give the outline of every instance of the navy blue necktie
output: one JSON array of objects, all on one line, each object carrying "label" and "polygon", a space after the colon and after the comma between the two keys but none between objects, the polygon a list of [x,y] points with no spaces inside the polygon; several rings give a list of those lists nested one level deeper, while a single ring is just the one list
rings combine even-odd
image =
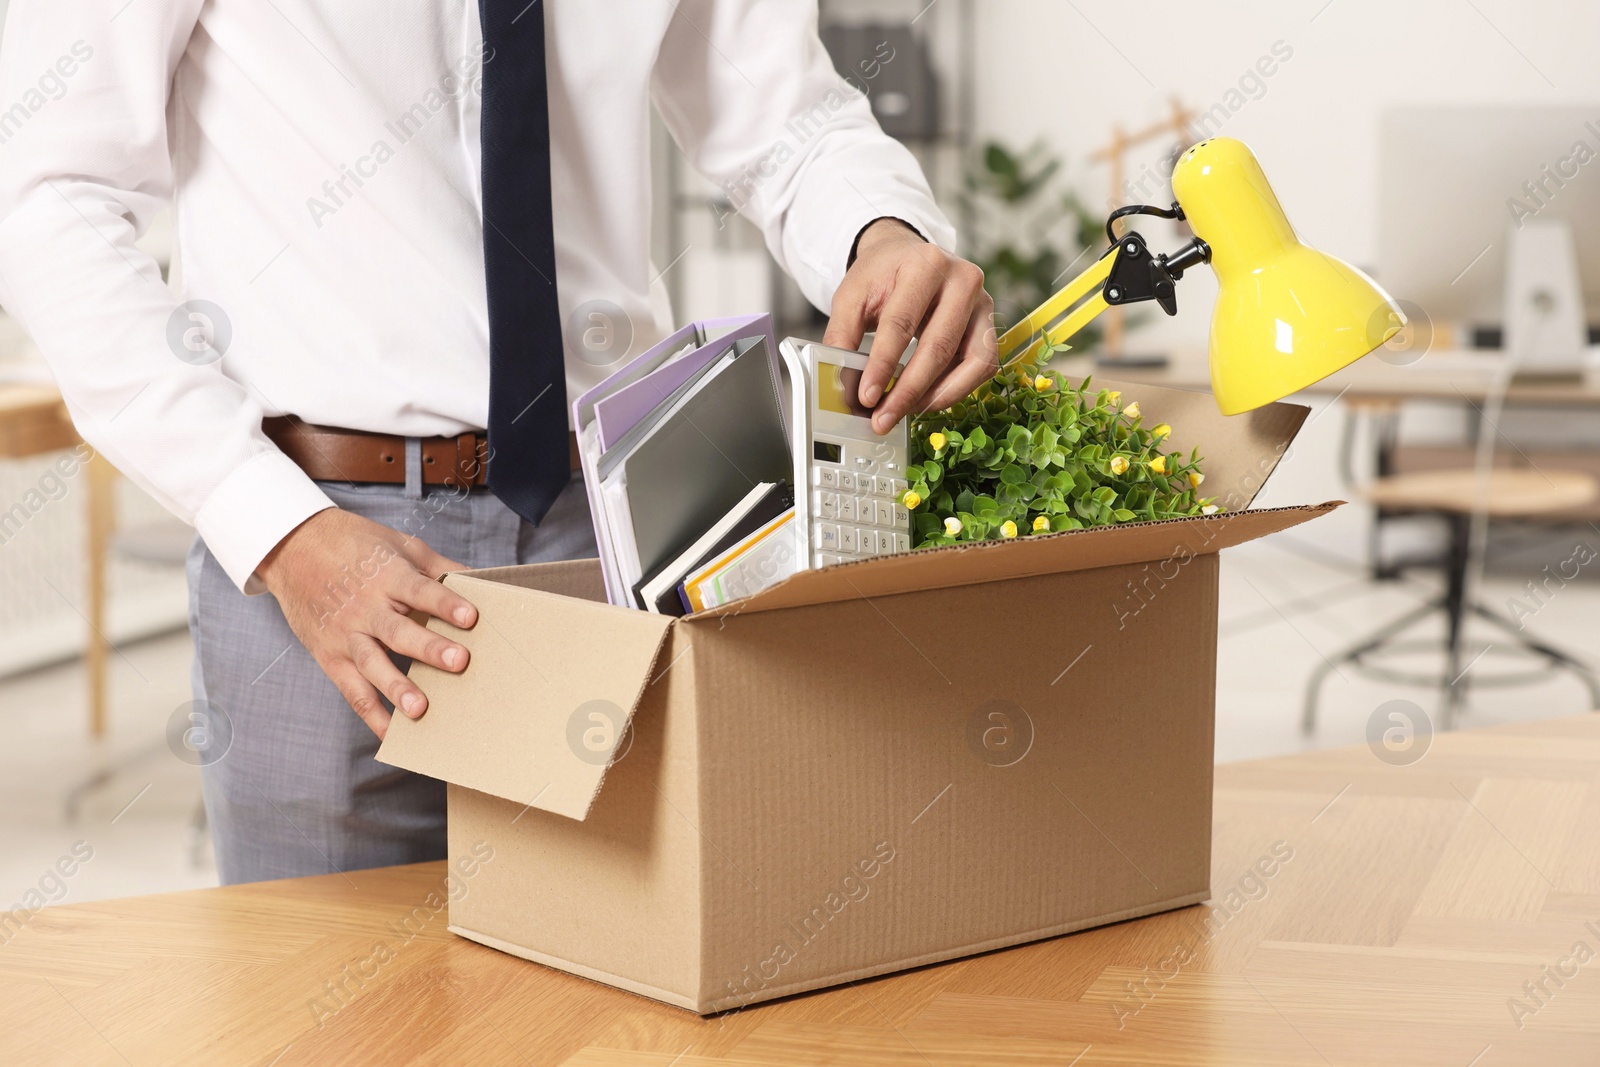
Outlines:
[{"label": "navy blue necktie", "polygon": [[556,284],[543,0],[479,0],[484,49],[481,120],[481,176],[484,248],[490,340],[489,449],[488,486],[508,507],[536,525],[570,479],[562,334]]}]

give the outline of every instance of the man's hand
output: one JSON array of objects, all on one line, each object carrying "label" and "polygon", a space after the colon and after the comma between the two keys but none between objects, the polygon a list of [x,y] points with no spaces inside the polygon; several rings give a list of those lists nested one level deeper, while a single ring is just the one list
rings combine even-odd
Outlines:
[{"label": "man's hand", "polygon": [[[836,292],[823,344],[855,350],[868,330],[877,330],[866,370],[862,372],[859,395],[862,405],[875,409],[872,428],[882,435],[904,416],[915,412],[944,409],[968,395],[997,372],[997,334],[993,321],[993,300],[984,289],[981,269],[928,243],[899,220],[885,218],[872,223],[859,237],[856,259]],[[884,390],[912,337],[918,340],[916,352],[885,397]]]},{"label": "man's hand", "polygon": [[420,717],[428,707],[425,695],[390,661],[385,649],[454,673],[467,667],[468,650],[411,620],[414,609],[467,629],[477,622],[476,608],[436,580],[443,572],[467,569],[435,552],[424,543],[350,512],[331,507],[310,517],[280,542],[256,570],[279,603],[290,626],[360,718],[382,739],[391,717],[378,698],[380,692],[412,719]]}]

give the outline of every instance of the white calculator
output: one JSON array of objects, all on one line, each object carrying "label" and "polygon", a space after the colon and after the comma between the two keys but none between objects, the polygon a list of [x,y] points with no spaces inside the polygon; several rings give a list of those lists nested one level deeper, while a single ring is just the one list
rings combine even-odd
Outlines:
[{"label": "white calculator", "polygon": [[904,419],[886,436],[875,433],[870,424],[871,411],[859,405],[859,380],[868,363],[867,355],[788,337],[779,347],[790,374],[796,496],[796,529],[801,559],[816,567],[910,550],[910,516],[899,500],[905,489],[909,447],[907,427]]}]

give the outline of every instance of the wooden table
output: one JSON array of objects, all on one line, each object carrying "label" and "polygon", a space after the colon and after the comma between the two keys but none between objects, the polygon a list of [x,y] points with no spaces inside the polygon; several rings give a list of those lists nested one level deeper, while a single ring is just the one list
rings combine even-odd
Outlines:
[{"label": "wooden table", "polygon": [[[1196,907],[705,1019],[458,940],[425,902],[442,887],[442,865],[432,864],[44,909],[0,951],[0,1063],[21,1064],[341,1064],[483,1063],[708,1067],[712,1065],[953,1065],[1402,1064],[1406,1066],[1600,1063],[1600,958],[1576,965],[1575,944],[1600,953],[1600,714],[1436,737],[1419,762],[1391,766],[1365,747],[1219,767],[1216,793],[1213,893],[1222,913]],[[1275,850],[1293,853],[1266,879],[1251,872]],[[1529,996],[1528,983],[1545,983],[1550,995]]]},{"label": "wooden table", "polygon": [[[87,629],[85,657],[88,692],[90,737],[99,738],[105,735],[107,723],[107,663],[110,644],[106,635],[106,579],[107,557],[115,525],[115,485],[117,473],[109,462],[95,452],[83,470],[87,488],[86,502],[85,582],[86,604],[83,612]],[[73,448],[81,443],[60,394],[53,385],[15,384],[0,384],[0,458],[23,458]]]}]

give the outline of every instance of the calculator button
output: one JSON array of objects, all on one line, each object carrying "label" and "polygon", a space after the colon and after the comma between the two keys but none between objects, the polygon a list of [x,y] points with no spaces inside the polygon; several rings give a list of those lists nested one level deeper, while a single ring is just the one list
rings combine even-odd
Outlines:
[{"label": "calculator button", "polygon": [[857,498],[850,496],[841,496],[837,510],[837,516],[840,521],[852,523],[858,521],[858,503]]},{"label": "calculator button", "polygon": [[895,478],[886,479],[890,484],[890,491],[889,495],[897,499],[899,495],[909,488],[908,482],[903,479]]},{"label": "calculator button", "polygon": [[840,549],[840,529],[838,525],[831,523],[819,523],[816,527],[816,542],[815,549],[820,552],[837,553]]},{"label": "calculator button", "polygon": [[864,527],[870,527],[877,524],[876,501],[869,499],[858,501],[858,523]]},{"label": "calculator button", "polygon": [[892,532],[880,529],[875,531],[876,543],[875,555],[885,555],[894,552],[894,538]]},{"label": "calculator button", "polygon": [[879,500],[875,502],[876,518],[876,525],[888,527],[895,525],[895,513],[901,509],[896,505],[886,500]]},{"label": "calculator button", "polygon": [[837,487],[837,469],[830,466],[813,466],[812,471],[812,481],[815,486],[832,489]]},{"label": "calculator button", "polygon": [[901,532],[897,532],[893,534],[894,542],[894,551],[899,552],[906,552],[910,550],[910,539],[908,534]]},{"label": "calculator button", "polygon": [[814,564],[818,567],[824,567],[844,562],[844,558],[835,553],[819,552],[814,554]]},{"label": "calculator button", "polygon": [[838,518],[838,511],[839,497],[837,493],[826,491],[818,491],[815,496],[816,506],[816,518],[831,520]]},{"label": "calculator button", "polygon": [[859,531],[857,527],[852,525],[842,525],[840,532],[840,548],[842,552],[854,554],[859,552]]},{"label": "calculator button", "polygon": [[853,473],[849,471],[839,471],[837,477],[838,488],[841,492],[854,494],[857,490],[857,476]]},{"label": "calculator button", "polygon": [[890,504],[890,521],[886,524],[894,528],[901,529],[905,528],[907,524],[907,512],[900,504]]},{"label": "calculator button", "polygon": [[877,476],[875,479],[877,495],[888,498],[897,497],[903,483],[898,483],[895,479],[885,476]]}]

